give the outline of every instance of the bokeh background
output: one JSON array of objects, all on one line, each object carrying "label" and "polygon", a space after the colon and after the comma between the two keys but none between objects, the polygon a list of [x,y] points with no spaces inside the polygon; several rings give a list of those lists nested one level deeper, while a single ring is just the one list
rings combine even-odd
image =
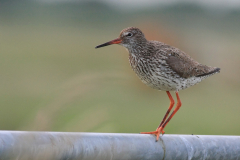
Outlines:
[{"label": "bokeh background", "polygon": [[212,66],[221,67],[221,73],[208,78],[199,84],[186,90],[180,91],[180,96],[183,104],[181,108],[168,125],[165,130],[167,134],[197,134],[240,135],[240,14],[240,3],[236,1],[193,1],[136,1],[110,1],[32,0],[0,0],[0,130],[50,131],[137,133],[144,131],[154,131],[159,124],[169,105],[169,100],[166,93],[149,88],[142,83],[131,69],[128,60],[128,54],[122,46],[114,45],[96,50],[95,46],[116,38],[122,29],[132,26],[140,28],[148,39],[161,41],[179,48],[201,63]]}]

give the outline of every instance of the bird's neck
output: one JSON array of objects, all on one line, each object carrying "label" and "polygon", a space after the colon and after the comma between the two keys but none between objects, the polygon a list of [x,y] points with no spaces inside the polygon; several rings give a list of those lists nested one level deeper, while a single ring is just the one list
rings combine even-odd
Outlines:
[{"label": "bird's neck", "polygon": [[129,52],[130,55],[140,57],[147,57],[151,56],[151,52],[149,50],[149,46],[152,46],[147,44],[149,43],[141,43],[143,44],[139,44],[128,46],[126,47]]},{"label": "bird's neck", "polygon": [[127,46],[126,47],[130,54],[139,55],[140,55],[146,52],[146,48],[147,48],[145,44],[136,44]]}]

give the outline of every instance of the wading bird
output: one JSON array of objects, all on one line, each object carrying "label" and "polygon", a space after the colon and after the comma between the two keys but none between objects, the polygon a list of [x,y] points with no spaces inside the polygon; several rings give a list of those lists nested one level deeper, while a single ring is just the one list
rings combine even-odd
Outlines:
[{"label": "wading bird", "polygon": [[[207,66],[200,63],[194,60],[188,55],[182,51],[177,48],[168,45],[158,41],[148,41],[141,30],[135,27],[130,27],[121,31],[118,38],[100,45],[96,46],[96,48],[107,46],[113,44],[118,44],[123,46],[128,49],[129,55],[129,61],[131,66],[133,70],[141,80],[144,83],[148,86],[155,89],[160,90],[166,91],[167,94],[170,100],[170,105],[164,117],[161,122],[156,131],[150,132],[140,132],[143,134],[156,134],[156,141],[158,141],[160,133],[165,134],[164,129],[168,123],[182,105],[179,95],[178,91],[185,89],[198,83],[210,76],[216,73],[220,73],[220,68]],[[175,91],[177,99],[177,103],[175,109],[168,118],[168,116],[173,107],[175,102],[170,93],[170,91]]]}]

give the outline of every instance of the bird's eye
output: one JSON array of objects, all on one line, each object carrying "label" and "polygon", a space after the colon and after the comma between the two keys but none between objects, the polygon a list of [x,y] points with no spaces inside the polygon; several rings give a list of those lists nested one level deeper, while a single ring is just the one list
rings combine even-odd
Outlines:
[{"label": "bird's eye", "polygon": [[131,33],[129,33],[125,36],[130,37],[132,37],[133,34]]}]

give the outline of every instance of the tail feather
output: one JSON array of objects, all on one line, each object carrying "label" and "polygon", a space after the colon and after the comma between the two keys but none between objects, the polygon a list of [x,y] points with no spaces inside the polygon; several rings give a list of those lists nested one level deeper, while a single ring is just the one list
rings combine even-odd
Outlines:
[{"label": "tail feather", "polygon": [[209,76],[213,74],[215,74],[220,72],[220,68],[214,68],[214,70],[212,70],[209,72],[195,76],[198,77]]}]

